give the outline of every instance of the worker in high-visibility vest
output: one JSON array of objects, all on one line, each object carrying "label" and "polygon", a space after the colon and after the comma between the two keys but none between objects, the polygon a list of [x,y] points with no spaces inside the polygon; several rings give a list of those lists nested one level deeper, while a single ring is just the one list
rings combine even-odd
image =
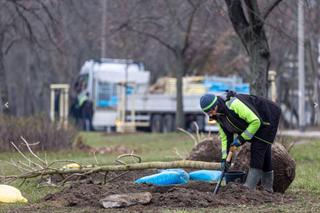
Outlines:
[{"label": "worker in high-visibility vest", "polygon": [[260,180],[263,187],[269,192],[273,192],[273,182],[274,176],[272,167],[271,146],[274,141],[277,132],[281,110],[275,103],[264,98],[252,95],[236,94],[235,92],[229,91],[226,98],[209,94],[203,95],[200,100],[200,105],[203,111],[208,114],[211,120],[216,120],[219,126],[219,135],[222,145],[222,169],[226,170],[230,167],[230,163],[225,161],[230,147],[234,146],[238,147],[247,142],[251,142],[251,154],[250,167],[245,184],[244,185],[251,189],[255,189]]},{"label": "worker in high-visibility vest", "polygon": [[80,93],[78,96],[78,104],[77,106],[80,112],[80,119],[82,126],[83,130],[87,131],[91,131],[94,130],[93,127],[92,123],[93,115],[93,103],[89,98],[89,93],[87,92],[83,93]]}]

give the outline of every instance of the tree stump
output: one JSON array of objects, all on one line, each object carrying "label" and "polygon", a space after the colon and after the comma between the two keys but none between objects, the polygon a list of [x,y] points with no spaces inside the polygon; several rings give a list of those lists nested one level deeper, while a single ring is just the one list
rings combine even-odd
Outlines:
[{"label": "tree stump", "polygon": [[[274,183],[273,188],[275,192],[284,193],[289,186],[293,181],[295,177],[295,167],[296,169],[295,161],[291,157],[287,151],[284,146],[279,143],[274,143],[272,146],[272,161],[274,172]],[[212,140],[207,140],[200,143],[195,146],[187,158],[188,160],[205,161],[211,162],[214,161],[218,162],[221,161],[221,148],[220,141],[217,137]],[[250,143],[246,143],[246,144],[242,146],[239,152],[234,160],[234,166],[230,169],[234,170],[238,170],[248,172],[249,168],[250,160]]]}]

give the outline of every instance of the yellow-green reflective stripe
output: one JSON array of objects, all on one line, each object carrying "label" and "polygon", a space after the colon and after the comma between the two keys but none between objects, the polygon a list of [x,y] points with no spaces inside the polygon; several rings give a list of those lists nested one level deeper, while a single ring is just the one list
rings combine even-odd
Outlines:
[{"label": "yellow-green reflective stripe", "polygon": [[256,136],[253,136],[256,138],[264,142],[272,145],[272,143],[263,139],[260,138]]},{"label": "yellow-green reflective stripe", "polygon": [[217,95],[214,99],[207,107],[203,108],[204,112],[205,111],[211,108],[216,101],[217,99]]}]

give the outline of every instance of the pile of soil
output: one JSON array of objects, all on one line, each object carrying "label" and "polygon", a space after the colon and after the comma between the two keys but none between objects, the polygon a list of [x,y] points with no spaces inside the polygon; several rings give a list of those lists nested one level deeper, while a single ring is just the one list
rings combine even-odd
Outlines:
[{"label": "pile of soil", "polygon": [[[117,194],[139,192],[150,192],[152,195],[151,203],[144,205],[138,205],[122,209],[127,211],[131,209],[141,211],[157,208],[196,208],[200,207],[204,208],[209,207],[237,205],[258,205],[268,203],[275,203],[284,202],[287,198],[282,194],[276,193],[272,194],[262,190],[251,191],[237,183],[230,183],[225,186],[221,186],[219,193],[216,195],[213,194],[215,184],[203,182],[195,182],[191,181],[185,185],[181,185],[167,186],[163,187],[145,184],[135,184],[134,180],[145,175],[154,174],[154,170],[146,171],[134,171],[130,172],[125,175],[111,181],[104,185],[100,185],[96,184],[97,178],[101,178],[100,181],[103,180],[103,176],[90,178],[77,183],[73,183],[62,191],[54,194],[50,194],[43,198],[42,202],[47,206],[64,207],[81,207],[102,208],[99,200],[111,194]],[[109,173],[107,179],[111,179],[118,176],[120,173]]]}]

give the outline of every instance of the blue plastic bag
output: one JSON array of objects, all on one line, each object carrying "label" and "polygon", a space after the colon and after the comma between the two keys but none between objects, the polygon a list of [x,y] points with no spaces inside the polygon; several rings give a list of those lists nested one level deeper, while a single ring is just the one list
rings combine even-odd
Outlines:
[{"label": "blue plastic bag", "polygon": [[191,180],[201,181],[210,182],[218,182],[220,179],[222,172],[217,170],[199,170],[197,171],[191,172],[189,173],[190,179]]},{"label": "blue plastic bag", "polygon": [[158,170],[162,173],[163,172],[173,172],[171,171],[179,173],[179,175],[181,175],[183,179],[188,182],[190,178],[188,173],[184,170],[182,169],[178,169],[179,168],[175,169],[166,169]]},{"label": "blue plastic bag", "polygon": [[176,171],[162,171],[160,173],[143,177],[136,180],[135,183],[144,183],[157,185],[162,186],[177,184],[185,184],[189,181],[189,175],[187,175],[188,178],[186,178],[186,176]]}]

